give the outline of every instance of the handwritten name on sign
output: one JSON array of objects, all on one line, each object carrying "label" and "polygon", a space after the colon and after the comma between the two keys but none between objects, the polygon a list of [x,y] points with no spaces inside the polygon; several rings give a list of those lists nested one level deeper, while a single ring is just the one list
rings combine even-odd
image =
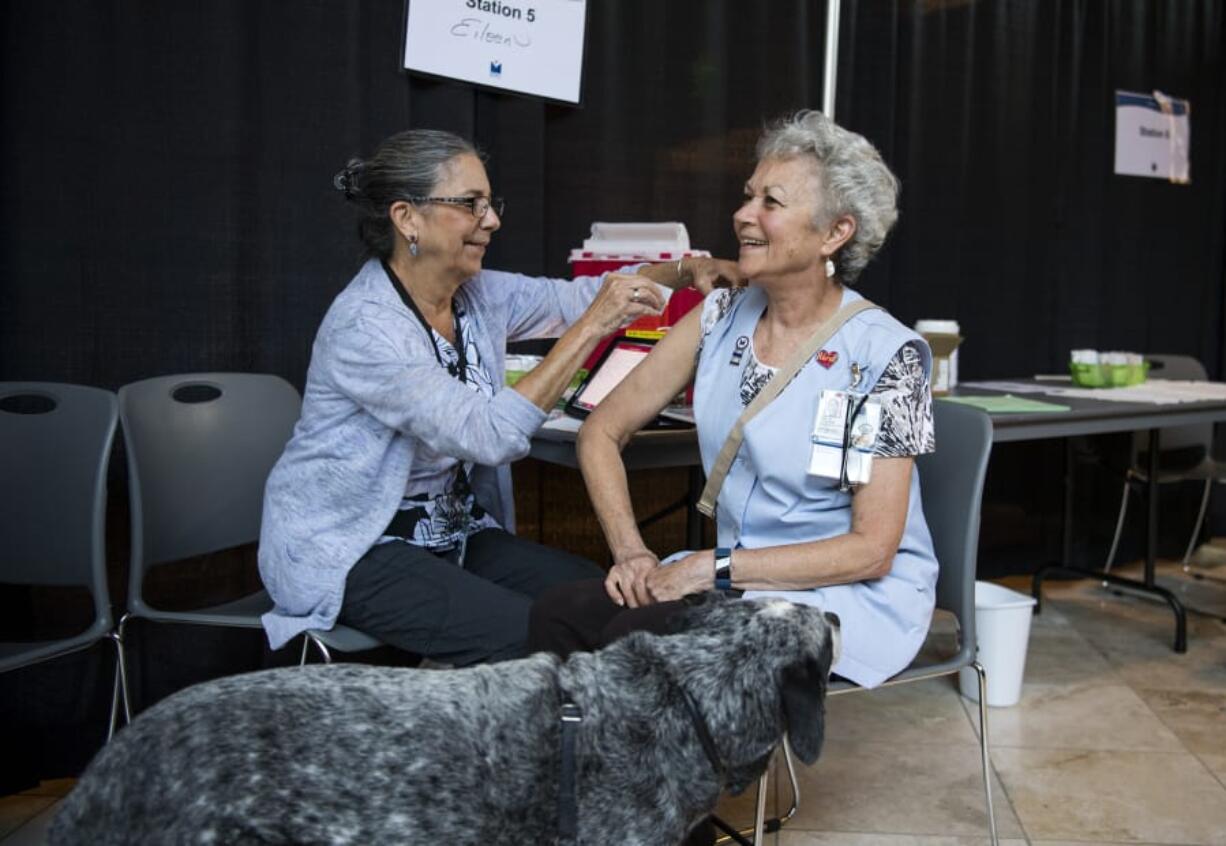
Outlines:
[{"label": "handwritten name on sign", "polygon": [[477,18],[464,18],[452,26],[450,30],[451,35],[458,38],[473,39],[488,44],[503,45],[515,49],[525,49],[531,46],[532,40],[530,36],[517,34],[507,34],[495,29],[487,22]]},{"label": "handwritten name on sign", "polygon": [[586,0],[530,0],[531,5],[500,0],[409,0],[404,57],[405,69],[573,103],[579,102],[586,18]]}]

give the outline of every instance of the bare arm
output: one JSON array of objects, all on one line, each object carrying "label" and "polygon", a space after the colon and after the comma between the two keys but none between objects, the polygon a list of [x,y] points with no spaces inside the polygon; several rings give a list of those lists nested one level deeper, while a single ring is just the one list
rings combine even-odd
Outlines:
[{"label": "bare arm", "polygon": [[735,262],[705,257],[689,257],[681,261],[642,266],[635,274],[608,274],[596,297],[580,319],[565,332],[542,362],[513,387],[540,409],[547,411],[553,407],[579,368],[602,338],[616,331],[642,315],[660,315],[665,304],[658,291],[648,281],[673,289],[693,286],[705,295],[715,286],[734,286],[744,282]]},{"label": "bare arm", "polygon": [[658,559],[644,544],[634,517],[621,450],[632,435],[651,419],[688,384],[694,373],[694,359],[700,332],[699,322],[701,309],[696,308],[684,317],[587,419],[580,431],[577,446],[579,461],[591,500],[614,558],[614,566],[605,584],[613,601],[633,607],[650,602],[643,579],[658,566]]},{"label": "bare arm", "polygon": [[576,372],[601,339],[643,315],[662,313],[665,303],[657,288],[639,275],[609,274],[588,309],[558,340],[539,365],[517,382],[512,388],[545,412],[552,409]]},{"label": "bare arm", "polygon": [[[889,573],[904,531],[909,502],[910,483],[914,458],[879,458],[874,461],[872,481],[855,489],[852,502],[852,525],[849,532],[829,539],[757,549],[737,549],[733,556],[733,587],[747,590],[795,590],[878,579]],[[650,573],[645,580],[653,601],[665,601],[712,588],[714,583],[714,550],[702,550]]]},{"label": "bare arm", "polygon": [[686,257],[677,262],[666,262],[646,265],[638,269],[637,274],[648,278],[657,283],[674,290],[692,286],[705,296],[715,287],[735,287],[743,285],[745,281],[736,262],[708,257]]}]

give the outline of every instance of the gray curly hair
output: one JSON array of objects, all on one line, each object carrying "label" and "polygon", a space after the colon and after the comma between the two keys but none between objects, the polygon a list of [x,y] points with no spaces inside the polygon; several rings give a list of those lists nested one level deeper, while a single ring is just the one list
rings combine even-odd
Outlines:
[{"label": "gray curly hair", "polygon": [[819,211],[814,220],[815,227],[824,227],[845,214],[856,219],[856,231],[835,257],[836,275],[845,283],[852,283],[884,243],[898,216],[897,203],[901,185],[875,147],[860,134],[844,129],[820,112],[802,110],[767,127],[756,148],[758,162],[769,158],[812,157],[817,165]]}]

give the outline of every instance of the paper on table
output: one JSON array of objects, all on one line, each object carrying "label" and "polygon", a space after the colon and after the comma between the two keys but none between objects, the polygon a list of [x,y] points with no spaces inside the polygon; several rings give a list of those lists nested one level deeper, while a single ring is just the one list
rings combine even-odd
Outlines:
[{"label": "paper on table", "polygon": [[672,420],[691,424],[695,424],[694,410],[692,405],[677,404],[667,406],[660,411],[660,416]]},{"label": "paper on table", "polygon": [[1052,395],[1113,401],[1154,403],[1162,405],[1189,402],[1226,400],[1226,384],[1206,381],[1174,380],[1151,379],[1141,384],[1126,387],[1090,389],[1068,388],[1054,388],[1049,391]]},{"label": "paper on table", "polygon": [[543,429],[566,432],[577,432],[582,424],[583,420],[568,416],[558,410],[551,412],[547,421],[540,427]]},{"label": "paper on table", "polygon": [[937,398],[944,401],[954,402],[978,408],[992,414],[1023,413],[1056,413],[1070,410],[1069,406],[1046,402],[1025,398],[1015,397],[1010,394],[997,395],[967,396],[945,396]]},{"label": "paper on table", "polygon": [[1144,402],[1158,404],[1170,404],[1188,402],[1226,400],[1226,383],[1204,381],[1151,379],[1139,385],[1114,388],[1081,388],[1062,385],[1053,380],[1045,384],[1011,381],[982,381],[961,383],[961,387],[1012,393],[1041,393],[1056,397],[1067,397],[1126,402]]},{"label": "paper on table", "polygon": [[987,381],[965,382],[960,383],[960,387],[1011,393],[1047,393],[1055,390],[1055,386],[1016,381],[998,381]]}]

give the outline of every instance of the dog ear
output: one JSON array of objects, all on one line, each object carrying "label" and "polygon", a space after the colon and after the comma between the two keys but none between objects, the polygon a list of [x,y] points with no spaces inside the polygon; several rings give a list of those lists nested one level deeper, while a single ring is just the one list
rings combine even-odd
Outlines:
[{"label": "dog ear", "polygon": [[782,675],[782,689],[781,702],[787,728],[787,734],[791,750],[807,765],[815,763],[819,755],[824,737],[824,706],[831,651],[831,646],[828,640],[822,650],[821,659],[810,658],[785,668]]},{"label": "dog ear", "polygon": [[728,595],[722,591],[709,590],[698,593],[686,595],[681,601],[689,608],[701,608],[720,605],[730,601]]},{"label": "dog ear", "polygon": [[674,634],[686,632],[699,627],[707,620],[713,610],[727,603],[729,599],[724,593],[716,591],[707,591],[700,593],[687,595],[683,598],[679,607],[668,618],[669,631]]}]

